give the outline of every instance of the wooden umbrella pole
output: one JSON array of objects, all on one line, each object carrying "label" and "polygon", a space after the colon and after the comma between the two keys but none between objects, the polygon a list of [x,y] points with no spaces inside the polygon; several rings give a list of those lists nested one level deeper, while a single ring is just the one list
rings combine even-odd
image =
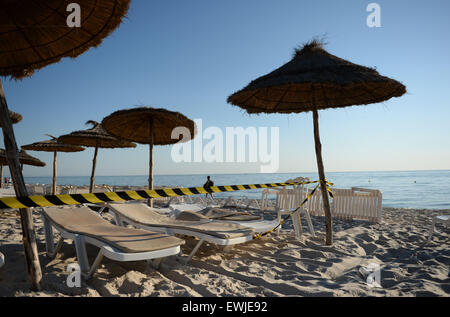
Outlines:
[{"label": "wooden umbrella pole", "polygon": [[332,232],[332,220],[328,195],[325,179],[324,166],[323,166],[321,146],[319,131],[318,114],[317,108],[313,110],[314,135],[315,143],[315,147],[318,170],[320,182],[320,186],[322,194],[323,204],[325,216],[326,226],[326,245],[332,245],[333,241]]},{"label": "wooden umbrella pole", "polygon": [[53,171],[53,184],[52,191],[53,195],[56,195],[56,191],[57,175],[57,151],[54,151]]},{"label": "wooden umbrella pole", "polygon": [[[153,131],[153,117],[151,117],[149,121],[150,128],[149,131],[150,131],[149,136],[149,180],[148,178],[149,184],[149,190],[153,190],[153,136],[154,138]],[[153,200],[151,197],[148,202],[150,207],[153,207]]]},{"label": "wooden umbrella pole", "polygon": [[4,187],[3,186],[3,165],[1,165],[0,172],[0,188]]},{"label": "wooden umbrella pole", "polygon": [[[3,132],[5,151],[10,171],[11,177],[13,181],[16,196],[28,196],[24,180],[22,175],[18,158],[18,150],[11,121],[3,88],[0,79],[0,120]],[[33,222],[32,217],[32,213],[30,208],[19,208],[23,238],[24,251],[26,260],[28,277],[30,281],[30,288],[34,291],[40,291],[41,289],[42,273],[39,259]]]},{"label": "wooden umbrella pole", "polygon": [[95,149],[93,161],[92,171],[91,174],[90,183],[90,187],[89,192],[92,193],[94,188],[95,173],[96,163],[97,155],[98,151],[98,147],[96,145]]}]

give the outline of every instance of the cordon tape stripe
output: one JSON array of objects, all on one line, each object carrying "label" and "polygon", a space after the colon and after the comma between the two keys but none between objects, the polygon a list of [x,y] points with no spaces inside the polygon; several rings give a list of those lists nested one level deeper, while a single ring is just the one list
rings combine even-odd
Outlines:
[{"label": "cordon tape stripe", "polygon": [[[66,205],[73,205],[89,203],[101,203],[115,201],[121,201],[142,200],[152,198],[159,198],[212,193],[239,191],[252,189],[282,187],[296,185],[303,185],[317,183],[321,181],[304,181],[306,182],[282,183],[254,184],[216,186],[206,187],[170,188],[166,188],[150,190],[125,191],[117,192],[88,193],[82,194],[68,194],[36,196],[8,197],[0,198],[0,209],[38,207],[46,207]],[[333,183],[326,182],[327,185],[333,186]]]}]

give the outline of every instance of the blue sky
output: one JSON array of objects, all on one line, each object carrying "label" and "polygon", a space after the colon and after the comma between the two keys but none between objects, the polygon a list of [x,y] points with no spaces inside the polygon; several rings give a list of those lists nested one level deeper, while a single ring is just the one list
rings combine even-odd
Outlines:
[{"label": "blue sky", "polygon": [[[193,119],[202,119],[204,127],[216,126],[225,131],[225,127],[280,127],[280,172],[316,172],[312,117],[311,113],[294,114],[248,115],[226,103],[227,96],[245,86],[250,81],[273,70],[290,60],[295,47],[316,37],[326,36],[326,48],[330,53],[364,66],[376,67],[381,74],[399,80],[407,87],[408,93],[385,103],[320,111],[320,130],[326,171],[450,169],[450,111],[448,94],[450,85],[450,44],[448,40],[450,1],[377,1],[381,8],[381,28],[369,28],[366,23],[368,1],[357,0],[339,1],[330,0],[308,1],[292,0],[162,1],[132,0],[128,15],[120,27],[99,46],[74,59],[67,59],[43,69],[31,77],[17,82],[3,79],[9,108],[23,115],[23,120],[14,126],[18,146],[46,139],[45,133],[57,136],[88,127],[83,124],[88,120],[100,121],[115,110],[141,105],[160,107],[180,112]],[[148,173],[148,146],[139,145],[136,149],[100,149],[97,164],[97,175],[142,175]],[[171,147],[155,147],[155,174],[227,173],[259,172],[260,163],[174,163],[170,155]],[[90,175],[93,149],[88,147],[83,153],[59,154],[59,176]],[[48,164],[43,168],[25,166],[23,176],[50,176],[52,172],[52,153],[29,152]]]}]

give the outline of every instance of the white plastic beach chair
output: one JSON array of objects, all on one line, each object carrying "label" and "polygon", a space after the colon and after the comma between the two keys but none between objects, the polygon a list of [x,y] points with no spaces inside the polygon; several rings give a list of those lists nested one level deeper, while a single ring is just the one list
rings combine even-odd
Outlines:
[{"label": "white plastic beach chair", "polygon": [[33,184],[27,184],[26,186],[28,194],[31,195],[45,195],[45,185]]},{"label": "white plastic beach chair", "polygon": [[438,223],[442,223],[449,227],[450,223],[450,215],[437,215],[439,216],[434,216],[432,220],[432,226],[430,227],[428,239],[427,239],[426,243],[428,243],[430,242],[435,229],[436,224]]},{"label": "white plastic beach chair", "polygon": [[[378,190],[355,187],[350,188],[352,189],[340,189],[332,188],[333,198],[330,205],[332,216],[339,219],[348,220],[358,219],[363,220],[368,220],[372,222],[380,222],[382,218],[382,193]],[[324,216],[324,212],[322,200],[322,194],[320,188],[318,188],[305,205],[305,207],[311,215],[318,216]],[[305,197],[312,191],[306,190],[304,194]]]},{"label": "white plastic beach chair", "polygon": [[[184,240],[158,233],[138,229],[115,226],[103,218],[86,206],[72,206],[70,207],[58,207],[40,208],[44,224],[47,255],[54,258],[61,247],[65,238],[74,241],[79,266],[83,277],[87,279],[92,276],[100,264],[104,256],[110,259],[118,261],[131,261],[146,260],[157,268],[165,257],[178,254],[180,250],[180,246],[184,244]],[[86,248],[86,244],[96,245],[100,249],[92,265],[89,264]],[[60,238],[56,246],[54,244],[53,227],[60,232]]]},{"label": "white plastic beach chair", "polygon": [[350,188],[352,189],[332,189],[333,194],[333,198],[331,206],[331,212],[334,217],[346,220],[359,219],[368,220],[372,222],[380,222],[382,217],[382,193],[378,190],[355,187]]},{"label": "white plastic beach chair", "polygon": [[224,246],[230,246],[246,242],[252,240],[254,231],[250,228],[231,223],[219,223],[207,219],[199,221],[187,221],[179,220],[162,215],[156,212],[154,208],[151,208],[145,204],[107,203],[108,210],[114,217],[117,225],[123,226],[127,223],[136,227],[148,230],[165,233],[169,235],[180,234],[195,237],[199,239],[199,241],[187,258],[186,263],[190,261],[204,241]]},{"label": "white plastic beach chair", "polygon": [[[294,210],[298,208],[303,201],[304,197],[303,185],[299,185],[292,189],[284,188],[277,192],[276,208],[277,216],[279,222],[281,222],[284,215],[291,214]],[[300,238],[303,230],[302,229],[300,214],[303,212],[305,215],[310,233],[314,238],[315,234],[310,215],[307,209],[303,206],[297,210],[291,217],[293,224],[295,233],[298,239]],[[282,226],[280,226],[277,231],[280,232]]]},{"label": "white plastic beach chair", "polygon": [[261,201],[259,205],[260,205],[260,210],[264,211],[272,209],[269,202],[270,200],[269,196],[271,195],[275,195],[276,198],[276,196],[282,188],[267,188],[262,191]]}]

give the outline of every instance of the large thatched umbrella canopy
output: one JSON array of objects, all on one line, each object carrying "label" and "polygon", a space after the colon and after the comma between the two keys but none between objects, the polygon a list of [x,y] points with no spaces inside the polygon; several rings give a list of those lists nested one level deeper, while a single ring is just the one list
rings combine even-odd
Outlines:
[{"label": "large thatched umbrella canopy", "polygon": [[69,134],[61,136],[57,139],[60,142],[69,144],[95,148],[94,156],[90,182],[90,192],[93,192],[95,176],[96,160],[97,158],[98,148],[121,148],[136,147],[136,144],[128,141],[122,140],[110,134],[105,131],[100,123],[90,120],[85,123],[88,124],[92,124],[94,128],[83,130],[75,131]]},{"label": "large thatched umbrella canopy", "polygon": [[84,150],[84,148],[80,146],[62,143],[58,142],[57,138],[49,135],[53,139],[37,142],[22,146],[22,149],[28,150],[39,151],[52,152],[54,153],[53,168],[53,179],[52,192],[55,196],[56,192],[57,166],[57,152],[79,152]]},{"label": "large thatched umbrella canopy", "polygon": [[319,133],[318,114],[318,109],[337,108],[355,105],[362,105],[380,102],[403,95],[406,91],[405,86],[397,81],[381,75],[374,69],[355,64],[335,56],[325,51],[319,41],[313,41],[296,50],[292,60],[268,74],[254,80],[241,90],[228,97],[227,102],[245,109],[249,113],[295,113],[313,111],[315,145],[319,176],[321,181],[321,187],[326,219],[327,244],[332,244],[332,232],[331,215],[325,181],[325,177],[321,153],[321,146]]},{"label": "large thatched umbrella canopy", "polygon": [[[195,137],[196,131],[195,122],[178,112],[175,112],[160,108],[144,107],[134,108],[116,111],[103,119],[102,124],[106,131],[116,136],[127,140],[144,144],[149,144],[149,189],[153,189],[153,145],[165,145],[174,144],[181,141],[178,139],[172,139],[172,130],[179,127],[184,127],[188,129],[190,134],[190,138],[183,139],[183,143]],[[153,202],[150,199],[150,204]]]},{"label": "large thatched umbrella canopy", "polygon": [[[75,1],[69,0],[48,0],[44,1],[26,0],[17,1],[5,0],[0,0],[0,23],[0,75],[21,78],[31,75],[33,71],[59,61],[63,57],[76,57],[93,47],[97,46],[120,24],[128,9],[130,0],[79,0]],[[69,14],[76,14],[76,9],[67,6],[72,3],[78,4],[80,9],[80,27],[69,27],[68,22],[76,21]]]},{"label": "large thatched umbrella canopy", "polygon": [[[17,79],[29,76],[36,70],[67,57],[74,58],[91,48],[99,45],[103,39],[119,26],[128,9],[130,0],[47,0],[43,1],[27,0],[16,1],[12,0],[0,0],[0,76],[10,76]],[[5,147],[9,165],[17,196],[23,196],[27,195],[25,184],[19,166],[17,146],[2,85],[0,79],[0,120],[5,140]],[[42,277],[33,226],[31,209],[20,209],[25,255],[32,290],[39,290]],[[80,12],[79,27],[69,27],[66,21],[77,22],[77,13]]]}]

